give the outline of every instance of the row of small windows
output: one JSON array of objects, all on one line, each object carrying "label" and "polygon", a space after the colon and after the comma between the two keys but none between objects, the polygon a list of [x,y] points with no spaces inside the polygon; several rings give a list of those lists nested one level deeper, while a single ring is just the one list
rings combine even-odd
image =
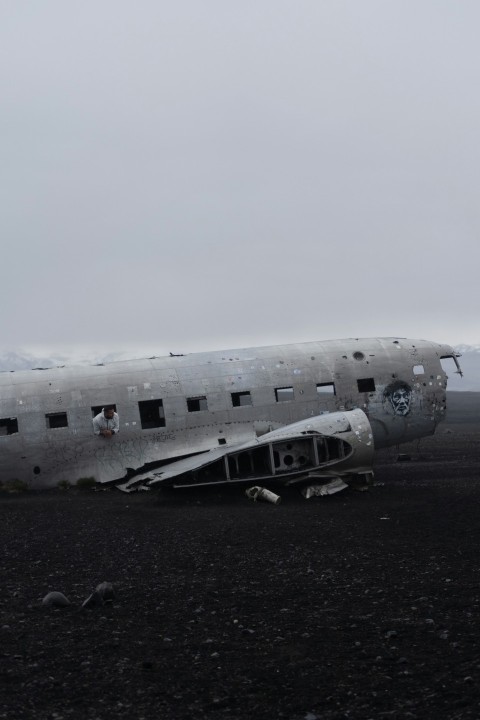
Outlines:
[{"label": "row of small windows", "polygon": [[[162,400],[149,400],[138,402],[142,428],[146,429],[165,426],[165,419]],[[66,412],[45,413],[46,429],[52,429],[68,427],[68,418]],[[18,419],[13,417],[0,419],[0,436],[18,433]],[[91,406],[92,419],[101,412],[104,406]],[[116,411],[116,404],[111,405]]]},{"label": "row of small windows", "polygon": [[[142,429],[149,429],[165,426],[165,416],[162,399],[139,401],[138,404]],[[67,412],[55,412],[45,414],[46,426],[49,429],[68,427]],[[197,396],[186,399],[188,412],[199,412],[208,410],[207,396]],[[244,391],[231,393],[232,407],[253,406],[252,397],[250,391]],[[5,418],[0,420],[0,436],[18,433],[18,422],[16,418]],[[276,402],[286,402],[294,400],[294,390],[292,386],[275,388],[275,396]],[[329,396],[333,397],[336,393],[334,383],[320,383],[316,385],[317,395],[324,397]],[[373,378],[357,379],[358,392],[375,392],[375,383]],[[91,406],[92,418],[102,411],[103,406]],[[117,406],[113,405],[115,411]]]}]

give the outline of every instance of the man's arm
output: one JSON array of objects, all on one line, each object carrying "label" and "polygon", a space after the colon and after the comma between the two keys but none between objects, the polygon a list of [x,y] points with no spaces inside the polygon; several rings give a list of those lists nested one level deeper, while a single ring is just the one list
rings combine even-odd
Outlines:
[{"label": "man's arm", "polygon": [[119,432],[119,417],[117,413],[114,413],[114,415],[112,421],[110,421],[114,424],[110,427],[115,435]]},{"label": "man's arm", "polygon": [[94,418],[93,419],[93,426],[94,432],[96,435],[100,435],[101,433],[101,427],[98,419],[96,417]]}]

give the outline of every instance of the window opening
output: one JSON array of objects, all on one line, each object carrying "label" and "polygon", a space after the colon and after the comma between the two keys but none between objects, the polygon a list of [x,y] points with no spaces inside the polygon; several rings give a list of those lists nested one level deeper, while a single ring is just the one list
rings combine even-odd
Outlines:
[{"label": "window opening", "polygon": [[333,396],[337,393],[335,391],[335,387],[334,383],[320,383],[316,385],[317,391],[317,395],[329,395]]},{"label": "window opening", "polygon": [[425,370],[423,365],[416,365],[414,366],[413,367],[413,373],[416,375],[424,374]]},{"label": "window opening", "polygon": [[17,418],[5,418],[0,420],[0,435],[8,435],[18,433],[18,423]]},{"label": "window opening", "polygon": [[[458,374],[462,377],[464,376],[457,358],[461,356],[460,355],[447,355],[440,358],[441,365],[443,370],[447,375],[451,371]],[[452,366],[451,361],[453,361],[455,366],[455,371]]]},{"label": "window opening", "polygon": [[361,379],[357,379],[358,392],[374,392],[376,388],[375,387],[375,382],[373,378],[365,378]]},{"label": "window opening", "polygon": [[198,397],[187,398],[187,406],[188,412],[196,412],[209,410],[208,409],[206,396],[200,396]]},{"label": "window opening", "polygon": [[59,412],[57,413],[48,413],[45,415],[46,421],[46,426],[51,429],[56,428],[67,427],[68,423],[67,412]]},{"label": "window opening", "polygon": [[253,405],[251,396],[250,391],[246,391],[240,392],[231,393],[232,403],[233,407],[245,406],[249,406]]},{"label": "window opening", "polygon": [[163,401],[159,399],[153,399],[155,400],[139,401],[138,404],[142,429],[148,429],[166,426],[163,405]]},{"label": "window opening", "polygon": [[284,387],[275,389],[276,402],[281,402],[290,401],[294,399],[294,391],[293,387]]}]

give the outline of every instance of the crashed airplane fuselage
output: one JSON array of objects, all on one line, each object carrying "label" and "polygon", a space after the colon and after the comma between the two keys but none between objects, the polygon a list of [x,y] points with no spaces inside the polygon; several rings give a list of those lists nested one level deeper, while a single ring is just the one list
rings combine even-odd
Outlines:
[{"label": "crashed airplane fuselage", "polygon": [[[426,341],[395,338],[374,338],[316,342],[115,362],[99,366],[83,366],[0,373],[0,481],[18,479],[33,487],[51,487],[62,481],[73,483],[83,476],[130,486],[140,481],[178,485],[249,481],[297,481],[309,475],[335,477],[371,473],[373,449],[394,445],[432,434],[445,413],[447,377],[440,360],[451,357],[459,370],[455,351],[449,346]],[[114,405],[120,417],[120,433],[108,438],[93,434],[92,417],[107,405]]]}]

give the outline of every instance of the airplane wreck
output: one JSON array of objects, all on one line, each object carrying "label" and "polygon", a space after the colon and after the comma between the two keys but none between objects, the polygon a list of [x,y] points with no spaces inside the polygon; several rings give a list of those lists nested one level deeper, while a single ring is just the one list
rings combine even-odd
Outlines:
[{"label": "airplane wreck", "polygon": [[[370,477],[375,449],[395,445],[432,434],[446,414],[447,365],[455,372],[461,372],[456,352],[449,346],[428,341],[393,338],[351,339],[190,354],[109,363],[98,366],[67,367],[0,373],[0,479],[18,479],[33,488],[54,487],[60,482],[75,483],[79,478],[93,477],[100,484],[113,484],[126,491],[137,487],[188,486],[220,483],[297,484]],[[109,406],[117,419],[115,428],[102,436],[91,424]]]}]

